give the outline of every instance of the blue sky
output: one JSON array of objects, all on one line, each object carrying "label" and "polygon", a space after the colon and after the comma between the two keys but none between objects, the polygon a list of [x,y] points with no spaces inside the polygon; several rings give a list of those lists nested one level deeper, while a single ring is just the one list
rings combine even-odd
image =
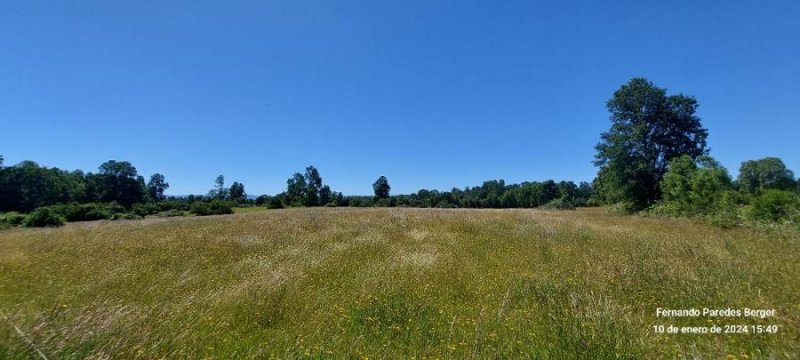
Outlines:
[{"label": "blue sky", "polygon": [[206,193],[219,173],[245,184],[248,194],[279,193],[290,175],[313,163],[333,189],[348,194],[369,194],[377,176],[387,175],[394,193],[477,185],[485,179],[503,178],[508,182],[545,179],[591,181],[597,171],[591,163],[599,134],[610,126],[605,104],[615,90],[632,77],[643,76],[671,92],[696,96],[701,106],[698,112],[709,132],[710,151],[735,175],[741,161],[769,156],[780,156],[794,172],[800,172],[800,45],[800,1],[617,1],[613,2],[513,1],[280,1],[61,1],[11,0],[0,2],[0,150],[9,165],[29,158],[47,166],[94,171],[106,159],[130,160],[144,176],[159,172],[166,175],[172,194]]}]

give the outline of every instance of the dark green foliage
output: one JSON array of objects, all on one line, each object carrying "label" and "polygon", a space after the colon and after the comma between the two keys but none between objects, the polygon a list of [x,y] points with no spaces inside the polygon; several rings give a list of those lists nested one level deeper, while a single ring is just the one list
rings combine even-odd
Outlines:
[{"label": "dark green foliage", "polygon": [[319,192],[319,203],[322,205],[326,205],[331,204],[332,198],[332,192],[329,186],[327,185],[323,185]]},{"label": "dark green foliage", "polygon": [[232,202],[219,199],[215,199],[209,202],[195,202],[191,205],[190,210],[193,213],[200,216],[214,215],[227,214],[232,214],[234,205]]},{"label": "dark green foliage", "polygon": [[165,199],[164,192],[170,185],[165,180],[164,175],[157,173],[151,176],[150,180],[147,184],[147,188],[150,198],[155,201],[161,201]]},{"label": "dark green foliage", "polygon": [[385,176],[381,176],[372,184],[373,188],[375,197],[379,199],[385,199],[389,197],[391,187],[389,186],[388,180]]},{"label": "dark green foliage", "polygon": [[280,196],[274,196],[269,198],[269,199],[266,203],[266,207],[269,209],[279,209],[284,207],[282,202]]},{"label": "dark green foliage", "polygon": [[0,211],[15,211],[28,212],[38,207],[59,203],[85,200],[86,187],[81,171],[69,172],[53,168],[41,167],[33,161],[25,161],[14,166],[2,168],[0,172]]},{"label": "dark green foliage", "polygon": [[83,221],[89,221],[107,219],[112,219],[113,214],[108,205],[97,203],[80,204],[74,203],[58,206],[53,206],[52,208],[59,212],[68,222]]},{"label": "dark green foliage", "polygon": [[542,206],[556,199],[560,199],[574,206],[585,206],[593,193],[592,186],[585,182],[577,185],[573,182],[548,180],[543,182],[529,182],[508,185],[502,180],[491,180],[484,182],[481,186],[472,188],[468,187],[462,190],[457,188],[445,192],[423,189],[413,194],[407,195],[389,196],[388,202],[351,196],[346,198],[351,206],[374,206],[431,207],[438,207],[445,203],[452,207],[459,208],[530,208]]},{"label": "dark green foliage", "polygon": [[576,208],[574,204],[565,198],[559,198],[553,200],[542,206],[543,209],[562,210],[575,210]]},{"label": "dark green foliage", "polygon": [[768,189],[790,190],[798,186],[795,182],[793,172],[788,169],[780,158],[769,157],[758,160],[745,161],[741,164],[737,181],[740,189],[743,193],[754,195],[759,194]]},{"label": "dark green foliage", "polygon": [[244,184],[238,182],[234,182],[228,191],[229,196],[230,200],[231,200],[237,203],[241,203],[246,201],[246,195],[245,191]]},{"label": "dark green foliage", "polygon": [[752,198],[746,214],[749,219],[760,221],[777,222],[792,221],[796,222],[800,221],[800,194],[791,191],[772,189],[768,189],[758,196]]},{"label": "dark green foliage", "polygon": [[132,206],[131,212],[141,217],[147,217],[145,216],[156,214],[163,210],[158,204],[154,203],[137,203]]},{"label": "dark green foliage", "polygon": [[61,214],[51,207],[40,207],[30,213],[24,223],[25,227],[55,227],[64,225],[66,220]]},{"label": "dark green foliage", "polygon": [[304,177],[306,186],[303,192],[303,200],[302,202],[304,206],[312,206],[325,205],[320,203],[319,194],[322,187],[322,179],[317,169],[313,165],[306,168],[305,176]]},{"label": "dark green foliage", "polygon": [[287,191],[280,196],[285,206],[324,206],[329,204],[340,205],[341,195],[331,190],[329,186],[324,185],[318,170],[313,165],[306,167],[305,175],[298,173],[293,174],[291,178],[287,180]]},{"label": "dark green foliage", "polygon": [[444,200],[442,200],[438,202],[435,207],[438,208],[455,208],[455,205],[452,204]]},{"label": "dark green foliage", "polygon": [[128,209],[134,203],[145,201],[146,188],[143,177],[138,175],[135,167],[126,161],[119,162],[114,160],[110,160],[99,166],[100,174],[87,174],[87,187],[91,189],[90,197],[101,202],[116,202]]},{"label": "dark green foliage", "polygon": [[190,209],[191,212],[199,216],[201,216],[212,215],[210,207],[208,203],[204,202],[195,202],[191,204]]},{"label": "dark green foliage", "polygon": [[23,224],[27,218],[27,215],[21,214],[17,212],[11,212],[0,214],[0,224],[11,226],[17,226]]},{"label": "dark green foliage", "polygon": [[112,220],[137,220],[143,218],[137,214],[126,212],[123,213],[119,213],[112,216]]},{"label": "dark green foliage", "polygon": [[291,178],[287,180],[287,190],[285,196],[286,204],[290,206],[302,204],[303,195],[307,186],[305,179],[301,173],[295,173]]},{"label": "dark green foliage", "polygon": [[634,78],[615,92],[607,104],[612,125],[608,132],[602,133],[600,143],[596,146],[595,165],[601,167],[598,177],[597,190],[602,192],[599,198],[608,203],[627,201],[642,209],[649,206],[661,197],[659,185],[670,160],[682,155],[687,155],[693,158],[705,154],[707,130],[702,127],[699,118],[694,114],[698,104],[694,98],[682,95],[666,95],[666,90],[657,87],[644,78]]}]

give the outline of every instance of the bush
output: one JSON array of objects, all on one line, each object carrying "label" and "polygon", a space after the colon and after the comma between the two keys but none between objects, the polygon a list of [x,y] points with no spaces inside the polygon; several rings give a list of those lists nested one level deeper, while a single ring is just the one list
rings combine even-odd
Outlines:
[{"label": "bush", "polygon": [[626,202],[620,202],[610,205],[606,207],[606,211],[611,214],[620,215],[629,215],[634,213],[638,210],[636,204],[627,200]]},{"label": "bush", "polygon": [[126,213],[127,209],[123,206],[115,202],[109,203],[111,204],[106,205],[106,209],[111,213],[113,214],[117,214]]},{"label": "bush", "polygon": [[155,214],[162,211],[160,207],[154,203],[137,203],[132,205],[131,212],[141,217],[145,217],[149,215]]},{"label": "bush", "polygon": [[112,216],[112,220],[133,220],[142,219],[142,217],[134,213],[117,213]]},{"label": "bush", "polygon": [[450,203],[445,200],[442,200],[437,203],[436,208],[456,208],[455,205],[454,205]]},{"label": "bush", "polygon": [[280,197],[276,196],[272,196],[266,203],[266,207],[269,209],[279,209],[284,207],[283,202],[282,202]]},{"label": "bush", "polygon": [[191,205],[190,210],[193,213],[199,216],[215,215],[220,214],[233,214],[233,204],[232,202],[216,199],[208,203],[204,202],[196,202]]},{"label": "bush", "polygon": [[761,195],[752,198],[746,213],[747,218],[752,220],[773,222],[800,221],[800,195],[791,191],[768,189]]},{"label": "bush", "polygon": [[10,225],[8,227],[20,225],[24,223],[27,217],[26,215],[11,211],[13,212],[3,213],[5,214],[0,215],[0,224]]},{"label": "bush", "polygon": [[213,214],[233,214],[233,208],[235,205],[233,202],[216,199],[209,204],[209,206]]},{"label": "bush", "polygon": [[195,202],[191,204],[190,209],[191,212],[199,216],[204,216],[211,215],[211,210],[209,206],[206,202]]},{"label": "bush", "polygon": [[105,204],[95,203],[83,204],[71,203],[69,204],[60,206],[55,208],[68,222],[81,221],[89,221],[106,219],[110,219],[113,215],[112,213]]},{"label": "bush", "polygon": [[568,200],[564,198],[559,198],[551,201],[541,207],[541,208],[545,209],[566,210],[575,210],[576,208],[574,204]]},{"label": "bush", "polygon": [[725,228],[729,228],[737,226],[742,223],[742,219],[740,215],[740,211],[744,201],[741,195],[735,191],[727,191],[723,193],[718,202],[714,213],[708,215],[707,218],[711,224]]},{"label": "bush", "polygon": [[183,201],[170,200],[166,201],[162,201],[157,203],[157,207],[158,207],[160,211],[176,210],[185,211],[189,211],[190,207],[188,201]]},{"label": "bush", "polygon": [[25,220],[24,225],[27,227],[42,227],[51,226],[55,227],[64,225],[66,220],[61,214],[51,207],[40,207],[31,212],[27,219]]}]

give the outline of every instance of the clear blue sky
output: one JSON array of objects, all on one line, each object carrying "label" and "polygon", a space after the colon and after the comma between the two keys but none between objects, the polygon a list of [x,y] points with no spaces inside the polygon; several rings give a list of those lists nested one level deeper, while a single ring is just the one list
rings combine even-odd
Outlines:
[{"label": "clear blue sky", "polygon": [[699,115],[710,132],[709,145],[713,154],[735,175],[742,160],[780,156],[792,170],[800,173],[800,1],[580,1],[323,1],[63,1],[5,0],[0,5],[0,150],[8,166],[29,158],[47,166],[92,171],[108,159],[129,160],[145,177],[157,171],[166,175],[172,194],[206,193],[219,173],[245,184],[248,194],[279,193],[290,175],[313,163],[333,189],[348,194],[370,194],[373,180],[386,174],[395,193],[477,185],[485,179],[502,178],[509,182],[545,179],[591,181],[597,171],[591,163],[599,134],[610,126],[605,105],[615,89],[633,77],[643,76],[672,93],[694,95],[701,105]]}]

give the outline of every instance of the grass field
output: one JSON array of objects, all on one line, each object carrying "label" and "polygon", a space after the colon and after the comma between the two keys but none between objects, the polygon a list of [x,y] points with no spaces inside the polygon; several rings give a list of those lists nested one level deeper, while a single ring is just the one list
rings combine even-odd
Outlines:
[{"label": "grass field", "polygon": [[[0,310],[49,358],[306,358],[631,358],[797,358],[800,353],[800,242],[796,235],[769,235],[742,229],[724,230],[687,221],[606,215],[600,208],[571,211],[509,210],[362,209],[317,208],[261,211],[222,216],[77,223],[54,229],[11,229],[0,232]],[[776,309],[777,316],[769,318],[665,319],[655,317],[656,307],[677,309],[706,307]],[[653,325],[759,324],[780,326],[777,334],[654,334]],[[0,358],[32,358],[36,353],[0,316]]]}]

